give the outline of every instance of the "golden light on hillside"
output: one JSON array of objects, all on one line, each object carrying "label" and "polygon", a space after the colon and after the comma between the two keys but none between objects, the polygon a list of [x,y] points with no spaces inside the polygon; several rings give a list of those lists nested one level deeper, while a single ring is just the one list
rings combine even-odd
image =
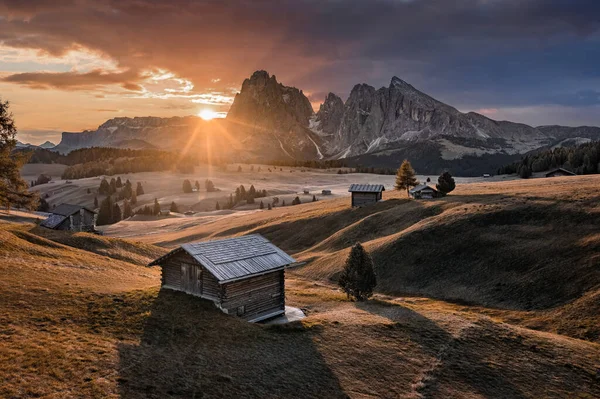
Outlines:
[{"label": "golden light on hillside", "polygon": [[204,109],[198,113],[198,116],[203,119],[208,121],[213,119],[219,117],[219,114],[216,112],[209,109]]}]

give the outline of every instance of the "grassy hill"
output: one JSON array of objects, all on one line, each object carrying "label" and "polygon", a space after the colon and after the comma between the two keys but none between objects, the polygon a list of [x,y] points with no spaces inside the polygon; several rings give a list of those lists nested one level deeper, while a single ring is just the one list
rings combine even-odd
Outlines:
[{"label": "grassy hill", "polygon": [[[564,178],[523,180],[459,185],[449,197],[427,201],[408,200],[403,192],[384,192],[385,201],[370,207],[351,209],[347,198],[343,198],[220,219],[198,218],[163,226],[157,233],[138,237],[143,241],[167,247],[194,240],[259,232],[299,259],[308,262],[304,267],[294,270],[294,275],[334,284],[351,246],[357,241],[363,242],[374,258],[379,276],[378,292],[398,296],[422,296],[510,311],[542,312],[546,321],[535,325],[553,332],[558,329],[550,320],[561,321],[577,308],[575,318],[589,321],[561,327],[566,334],[595,341],[600,341],[600,323],[594,307],[577,305],[600,293],[600,247],[599,222],[600,176],[580,176]],[[135,229],[144,229],[144,222],[122,222],[110,230],[134,235]]]},{"label": "grassy hill", "polygon": [[512,326],[468,307],[426,299],[400,299],[381,295],[367,303],[350,303],[334,286],[289,275],[287,282],[287,303],[304,308],[308,318],[285,326],[253,325],[222,314],[209,303],[184,294],[158,290],[159,272],[139,265],[166,251],[151,245],[78,233],[47,232],[29,224],[0,222],[0,296],[0,397],[94,398],[117,397],[127,398],[226,397],[296,398],[319,397],[338,398],[397,397],[594,397],[600,395],[598,364],[600,345]]}]

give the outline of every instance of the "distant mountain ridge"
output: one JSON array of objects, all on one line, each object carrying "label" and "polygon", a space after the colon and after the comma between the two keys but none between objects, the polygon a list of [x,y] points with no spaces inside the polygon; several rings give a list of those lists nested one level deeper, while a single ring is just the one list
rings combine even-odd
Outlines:
[{"label": "distant mountain ridge", "polygon": [[313,111],[309,100],[300,89],[283,85],[272,75],[265,71],[257,71],[244,81],[225,119],[206,122],[194,117],[154,118],[114,118],[101,125],[97,130],[78,133],[64,133],[61,142],[55,149],[64,153],[82,147],[103,146],[174,149],[189,148],[204,148],[210,140],[214,152],[225,152],[237,159],[262,160],[302,160],[347,159],[353,163],[371,166],[394,166],[409,154],[412,161],[427,160],[433,169],[455,164],[464,159],[494,157],[505,163],[521,154],[543,148],[559,145],[563,142],[600,139],[600,128],[594,127],[533,126],[507,121],[497,121],[474,112],[462,113],[455,108],[433,98],[397,77],[392,78],[388,87],[375,88],[365,83],[355,85],[346,101],[330,92],[317,112]]}]

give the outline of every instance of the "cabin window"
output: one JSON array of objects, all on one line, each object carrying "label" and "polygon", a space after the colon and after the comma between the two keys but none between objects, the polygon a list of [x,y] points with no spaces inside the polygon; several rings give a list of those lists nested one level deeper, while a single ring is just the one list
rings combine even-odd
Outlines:
[{"label": "cabin window", "polygon": [[245,306],[239,306],[237,309],[237,314],[238,316],[242,316],[245,312]]}]

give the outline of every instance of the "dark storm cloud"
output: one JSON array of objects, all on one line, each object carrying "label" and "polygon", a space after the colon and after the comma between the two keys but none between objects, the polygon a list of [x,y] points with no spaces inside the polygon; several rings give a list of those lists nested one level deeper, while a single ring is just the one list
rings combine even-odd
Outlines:
[{"label": "dark storm cloud", "polygon": [[[132,72],[161,67],[193,81],[198,92],[214,86],[212,79],[219,78],[222,88],[237,86],[255,69],[267,69],[285,83],[296,85],[315,96],[331,90],[345,97],[355,83],[366,82],[376,86],[387,85],[391,76],[398,75],[418,87],[453,104],[476,107],[548,104],[570,105],[597,104],[600,55],[600,1],[594,0],[299,0],[177,1],[169,2],[146,0],[100,2],[88,0],[52,2],[44,1],[25,2],[0,0],[0,40],[8,46],[39,49],[59,55],[73,48],[84,47],[104,53]],[[80,79],[74,76],[46,74],[28,78],[9,76],[9,81],[24,84],[71,89],[82,85],[68,85],[67,78]],[[135,89],[141,74],[121,81],[124,87]],[[82,76],[80,81],[97,80],[91,76]]]}]

